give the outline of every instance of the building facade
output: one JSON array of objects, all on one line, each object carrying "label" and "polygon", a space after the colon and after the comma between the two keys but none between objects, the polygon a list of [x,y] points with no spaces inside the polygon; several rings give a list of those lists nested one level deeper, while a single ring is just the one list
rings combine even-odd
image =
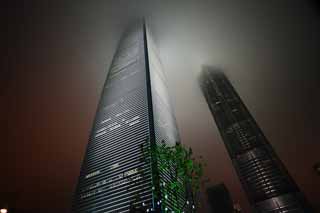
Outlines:
[{"label": "building facade", "polygon": [[256,213],[275,213],[290,212],[294,213],[311,212],[304,197],[282,163],[277,156],[261,130],[245,106],[227,78],[222,72],[213,69],[209,67],[205,67],[200,76],[200,85],[207,102],[236,171],[247,195],[248,199]]},{"label": "building facade", "polygon": [[[133,212],[138,210],[144,212],[161,211],[161,192],[159,184],[153,181],[165,182],[165,174],[160,174],[157,170],[157,166],[144,160],[146,157],[141,146],[151,146],[163,141],[169,145],[175,145],[179,138],[175,119],[169,98],[165,75],[154,44],[150,35],[144,23],[140,22],[133,25],[125,32],[120,41],[109,71],[102,93],[89,139],[73,201],[72,212],[81,213]],[[167,209],[170,210],[170,196],[167,202]],[[154,178],[155,174],[161,178]],[[151,158],[154,156],[146,156]]]}]

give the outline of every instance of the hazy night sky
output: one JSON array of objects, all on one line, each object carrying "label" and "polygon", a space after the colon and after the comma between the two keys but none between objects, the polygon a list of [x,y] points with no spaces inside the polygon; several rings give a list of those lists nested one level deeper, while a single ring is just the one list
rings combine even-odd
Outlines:
[{"label": "hazy night sky", "polygon": [[273,0],[266,1],[212,0],[177,1],[169,0],[107,0],[86,2],[76,1],[27,1],[9,5],[6,14],[8,28],[7,49],[1,51],[5,63],[0,76],[1,120],[2,140],[0,160],[0,200],[8,196],[14,207],[29,209],[39,209],[43,212],[68,213],[70,205],[100,94],[121,34],[130,22],[145,16],[153,33],[168,79],[170,91],[183,144],[193,147],[195,153],[203,156],[208,163],[205,174],[214,183],[224,182],[229,189],[235,202],[239,202],[244,209],[248,209],[247,202],[211,115],[199,88],[196,79],[202,64],[217,66],[224,70],[243,100],[293,177],[312,204],[320,211],[320,178],[312,169],[313,164],[320,160],[320,103],[319,99],[320,71],[320,17],[307,1],[289,0],[285,1]]}]

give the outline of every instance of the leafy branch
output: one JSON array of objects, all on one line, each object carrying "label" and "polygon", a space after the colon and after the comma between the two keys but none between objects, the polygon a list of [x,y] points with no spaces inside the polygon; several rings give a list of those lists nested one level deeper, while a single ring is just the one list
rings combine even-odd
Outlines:
[{"label": "leafy branch", "polygon": [[[195,211],[196,202],[198,199],[197,195],[199,194],[201,181],[203,174],[203,169],[204,165],[202,157],[197,158],[193,157],[193,153],[191,148],[187,148],[179,143],[173,146],[168,146],[164,141],[160,144],[149,145],[151,143],[145,143],[141,148],[143,155],[143,160],[148,163],[157,167],[157,174],[153,174],[153,188],[158,189],[155,193],[158,203],[164,211],[169,210],[169,202],[171,202],[170,209],[177,213],[186,211]],[[167,176],[166,180],[164,180],[163,176]]]}]

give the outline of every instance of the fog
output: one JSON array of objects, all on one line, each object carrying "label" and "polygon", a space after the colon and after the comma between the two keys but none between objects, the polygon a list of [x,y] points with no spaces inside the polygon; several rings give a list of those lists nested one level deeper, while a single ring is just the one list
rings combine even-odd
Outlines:
[{"label": "fog", "polygon": [[[205,170],[205,177],[210,178],[212,184],[224,182],[230,191],[235,202],[239,202],[245,212],[249,212],[247,202],[211,115],[198,85],[197,78],[203,64],[221,68],[229,78],[244,102],[295,180],[312,204],[319,206],[320,188],[319,178],[312,169],[313,164],[319,160],[320,136],[318,123],[320,103],[318,96],[319,73],[320,25],[319,16],[307,1],[262,1],[250,0],[246,1],[188,0],[182,1],[124,0],[48,3],[41,2],[14,9],[15,13],[9,29],[12,35],[10,41],[9,58],[10,70],[4,74],[5,93],[4,100],[7,106],[3,111],[9,122],[7,134],[9,141],[8,152],[17,154],[12,165],[7,168],[6,182],[16,185],[11,189],[7,186],[3,186],[6,191],[15,191],[19,196],[18,207],[50,209],[50,203],[55,203],[56,209],[66,213],[75,186],[102,87],[121,34],[130,23],[144,16],[154,36],[167,77],[172,101],[175,111],[182,143],[193,148],[195,154],[202,155],[208,164]],[[35,206],[34,202],[39,200],[43,201]],[[41,187],[33,187],[37,182]],[[18,183],[19,178],[23,178],[22,182]]]}]

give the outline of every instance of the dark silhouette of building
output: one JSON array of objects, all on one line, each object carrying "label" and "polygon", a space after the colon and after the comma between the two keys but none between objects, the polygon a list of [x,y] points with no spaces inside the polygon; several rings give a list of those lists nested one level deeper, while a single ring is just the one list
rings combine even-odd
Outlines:
[{"label": "dark silhouette of building", "polygon": [[291,212],[289,213],[311,212],[303,195],[298,188],[294,181],[290,176],[284,166],[278,158],[273,149],[249,112],[225,75],[221,72],[205,66],[199,79],[201,87],[219,130],[225,145],[251,205],[256,213],[274,213]]},{"label": "dark silhouette of building", "polygon": [[207,188],[208,201],[211,209],[210,213],[232,213],[234,212],[233,203],[232,199],[228,190],[224,184],[222,183]]},{"label": "dark silhouette of building", "polygon": [[315,172],[319,175],[320,175],[320,162],[319,162],[315,164],[313,168],[314,168]]},{"label": "dark silhouette of building", "polygon": [[[170,104],[165,75],[154,44],[144,23],[140,22],[127,29],[120,41],[106,80],[99,103],[80,174],[74,197],[72,211],[79,213],[135,212],[144,211],[161,211],[163,193],[159,184],[167,181],[166,174],[158,171],[157,164],[148,162],[140,159],[145,157],[141,148],[142,144],[150,147],[162,141],[169,145],[174,145],[179,139],[175,118]],[[166,208],[171,209],[172,204],[171,193],[166,198]]]}]

